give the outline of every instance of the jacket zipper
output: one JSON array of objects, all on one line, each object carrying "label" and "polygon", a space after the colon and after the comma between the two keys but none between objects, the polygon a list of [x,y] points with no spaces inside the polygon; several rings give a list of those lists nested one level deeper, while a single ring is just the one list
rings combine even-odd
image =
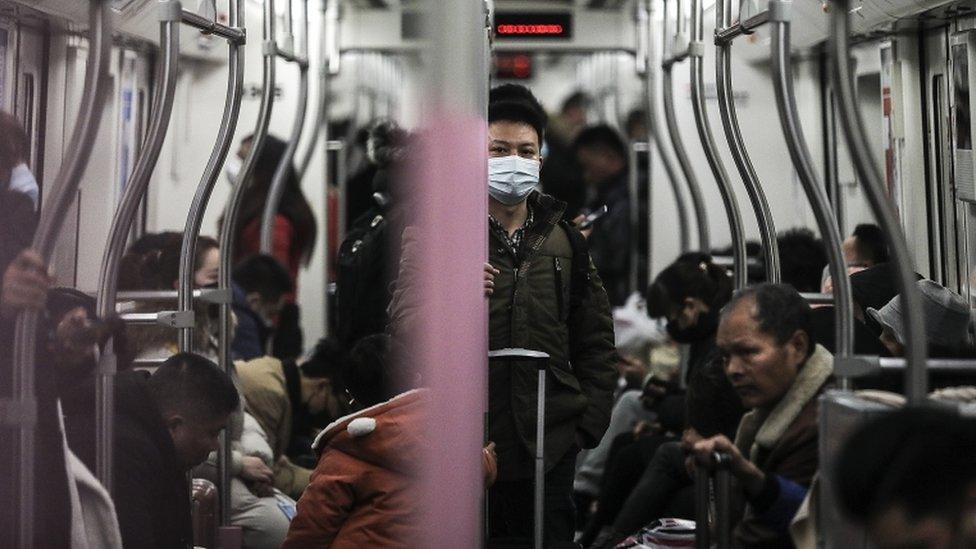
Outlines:
[{"label": "jacket zipper", "polygon": [[554,260],[554,265],[556,288],[557,310],[560,319],[562,319],[564,310],[563,295],[562,268],[560,260],[557,256]]}]

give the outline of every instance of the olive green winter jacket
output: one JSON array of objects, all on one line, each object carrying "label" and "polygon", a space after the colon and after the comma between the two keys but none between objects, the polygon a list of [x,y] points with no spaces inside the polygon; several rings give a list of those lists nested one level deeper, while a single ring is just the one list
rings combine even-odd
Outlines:
[{"label": "olive green winter jacket", "polygon": [[[613,358],[614,338],[610,306],[601,281],[591,261],[576,306],[572,307],[573,246],[566,230],[577,231],[559,223],[566,205],[547,195],[533,192],[528,199],[533,212],[533,222],[525,231],[519,250],[513,250],[498,229],[489,229],[489,262],[501,273],[496,275],[494,292],[490,299],[489,338],[490,350],[512,347],[543,351],[551,356],[550,372],[547,376],[545,462],[548,471],[577,444],[589,448],[597,445],[608,426],[616,377]],[[537,371],[532,364],[492,361],[489,367],[489,432],[498,454],[500,481],[532,477],[537,413]]]}]

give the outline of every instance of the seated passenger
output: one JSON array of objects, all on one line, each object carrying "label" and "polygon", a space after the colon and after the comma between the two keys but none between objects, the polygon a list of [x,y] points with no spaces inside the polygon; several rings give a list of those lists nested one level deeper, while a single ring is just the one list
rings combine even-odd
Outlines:
[{"label": "seated passenger", "polygon": [[794,228],[778,233],[776,242],[780,256],[781,276],[782,282],[791,285],[799,292],[818,292],[821,286],[820,272],[827,263],[827,255],[822,241],[816,238],[813,232],[806,228]]},{"label": "seated passenger", "polygon": [[842,247],[845,263],[849,266],[855,266],[872,267],[889,261],[888,247],[885,241],[884,234],[879,226],[874,224],[858,224],[850,237],[843,241]]},{"label": "seated passenger", "polygon": [[[193,547],[190,498],[187,473],[218,447],[218,436],[239,404],[239,397],[231,379],[212,362],[198,355],[182,353],[167,359],[151,377],[145,372],[131,370],[120,372],[115,376],[115,446],[113,468],[113,492],[124,546],[128,548],[151,548],[168,549]],[[94,405],[68,415],[69,436],[90,438],[95,426]]]},{"label": "seated passenger", "polygon": [[343,376],[349,392],[363,410],[334,422],[319,435],[313,445],[320,457],[311,481],[298,504],[298,509],[283,547],[289,549],[330,547],[334,549],[357,549],[367,547],[416,547],[420,540],[418,495],[420,487],[416,469],[425,444],[424,416],[427,396],[426,390],[408,390],[409,376],[398,376],[390,356],[390,338],[384,334],[364,337],[352,350],[343,368]]},{"label": "seated passenger", "polygon": [[726,452],[732,457],[731,469],[748,504],[744,514],[733,530],[733,547],[792,547],[788,529],[789,523],[802,502],[818,467],[818,398],[827,387],[832,374],[833,356],[810,337],[810,307],[794,289],[787,285],[762,284],[739,291],[723,311],[717,337],[725,372],[749,413],[744,416],[737,431],[734,445],[724,434],[694,443],[693,450],[699,460],[707,460],[715,451]]},{"label": "seated passenger", "polygon": [[[971,318],[971,311],[967,302],[963,297],[931,280],[921,280],[916,283],[922,302],[921,314],[924,316],[928,353],[931,357],[946,358],[960,358],[972,356],[973,352],[969,329]],[[866,314],[883,328],[879,339],[892,356],[901,357],[905,355],[905,327],[902,321],[902,304],[900,295],[895,297],[879,310],[870,307],[866,309]]]},{"label": "seated passenger", "polygon": [[232,351],[236,360],[249,360],[267,355],[268,346],[277,317],[285,303],[286,297],[294,288],[287,270],[271,256],[259,254],[246,258],[236,265],[233,272],[234,292],[233,309],[237,317],[238,324],[232,345]]},{"label": "seated passenger", "polygon": [[932,408],[909,408],[890,412],[859,427],[847,440],[837,460],[835,486],[840,503],[849,516],[866,527],[872,546],[881,549],[924,547],[928,549],[946,549],[976,546],[976,421],[958,416],[957,412]]},{"label": "seated passenger", "polygon": [[[323,360],[311,360],[299,365],[289,360],[283,361],[270,357],[264,357],[237,364],[241,390],[246,402],[246,409],[258,422],[263,429],[273,453],[274,486],[296,500],[308,484],[311,470],[296,465],[290,461],[286,454],[291,442],[295,422],[297,418],[324,412],[334,419],[343,415],[347,408],[337,397],[332,386],[331,372],[322,366],[332,366]],[[317,355],[332,353],[326,360],[337,361],[338,357],[334,344],[324,339],[317,347]]]}]

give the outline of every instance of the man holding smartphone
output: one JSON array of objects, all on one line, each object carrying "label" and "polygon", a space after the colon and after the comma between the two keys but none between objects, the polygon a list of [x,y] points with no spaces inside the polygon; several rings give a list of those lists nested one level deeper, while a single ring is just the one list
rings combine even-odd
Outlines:
[{"label": "man holding smartphone", "polygon": [[[546,115],[536,98],[523,86],[505,85],[492,89],[489,100],[489,263],[486,267],[486,293],[489,297],[489,337],[491,350],[512,347],[543,351],[551,356],[546,395],[545,484],[544,527],[547,547],[571,546],[575,529],[572,490],[576,455],[580,448],[596,447],[608,425],[615,382],[613,328],[609,302],[580,232],[573,226],[562,221],[565,204],[537,191]],[[532,538],[533,458],[535,448],[537,377],[533,364],[492,363],[489,374],[489,432],[498,456],[498,480],[489,493],[490,539]]]}]

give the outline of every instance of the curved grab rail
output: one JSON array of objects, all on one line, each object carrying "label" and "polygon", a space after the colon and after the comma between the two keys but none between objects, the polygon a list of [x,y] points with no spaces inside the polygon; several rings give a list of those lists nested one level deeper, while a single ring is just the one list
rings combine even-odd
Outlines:
[{"label": "curved grab rail", "polygon": [[[294,57],[294,59],[285,56],[286,59],[293,60],[298,64],[300,72],[299,87],[299,95],[293,128],[284,153],[275,170],[264,207],[261,220],[260,243],[260,249],[262,253],[271,254],[273,250],[274,220],[285,189],[287,175],[293,168],[293,162],[304,127],[308,100],[308,67],[307,58]],[[308,33],[308,0],[303,0],[304,14],[303,21],[305,37]],[[289,12],[291,7],[291,0],[289,0]]]},{"label": "curved grab rail", "polygon": [[[250,150],[243,163],[225,208],[219,238],[220,261],[218,275],[218,289],[225,292],[232,291],[232,273],[234,250],[240,211],[257,158],[266,138],[274,101],[276,49],[275,40],[275,21],[274,0],[264,0],[263,21],[263,60],[262,91],[258,116]],[[231,303],[227,301],[220,304],[219,347],[219,364],[225,372],[231,373],[234,367],[231,352],[231,346],[234,330]],[[221,475],[221,502],[230,502],[230,445],[228,439],[224,437],[219,458]],[[221,505],[221,525],[230,525],[230,506],[225,503]]]},{"label": "curved grab rail", "polygon": [[[106,318],[115,313],[118,269],[132,222],[146,191],[161,150],[172,112],[178,75],[181,12],[180,1],[167,0],[159,3],[160,39],[162,57],[159,67],[159,82],[146,140],[113,217],[101,265],[96,308],[99,317]],[[110,493],[112,488],[113,429],[115,356],[111,345],[107,345],[99,361],[99,374],[96,386],[96,466],[98,478]]]},{"label": "curved grab rail", "polygon": [[[780,120],[792,161],[796,169],[813,211],[828,254],[830,273],[834,283],[835,328],[836,332],[836,354],[840,357],[850,356],[853,352],[853,310],[851,284],[847,274],[841,245],[842,239],[826,192],[816,173],[802,130],[796,104],[791,63],[789,2],[781,0],[770,0],[770,5],[772,74]],[[847,388],[846,378],[841,380],[842,388]]]},{"label": "curved grab rail", "polygon": [[[645,77],[646,95],[646,105],[648,125],[648,141],[653,143],[659,154],[675,199],[679,228],[679,246],[682,254],[689,251],[690,241],[690,229],[686,202],[680,187],[680,181],[674,161],[668,152],[661,129],[657,111],[658,102],[656,73],[657,69],[654,63],[657,56],[655,51],[653,38],[654,0],[648,0],[646,4],[647,15],[643,31],[647,36],[647,55],[648,59]],[[648,193],[648,216],[652,212],[651,193]],[[649,263],[651,258],[650,242],[649,241],[648,258]],[[652,273],[650,263],[648,269],[648,276]],[[649,170],[648,177],[653,177]]]},{"label": "curved grab rail", "polygon": [[692,103],[699,137],[708,162],[720,192],[725,208],[731,233],[734,277],[734,286],[737,290],[747,285],[747,260],[741,215],[731,183],[718,152],[708,119],[704,99],[703,64],[703,11],[702,0],[692,0],[692,41],[689,46]]},{"label": "curved grab rail", "polygon": [[331,0],[322,0],[320,36],[320,57],[318,95],[316,103],[316,114],[311,118],[315,121],[312,126],[313,130],[308,140],[307,147],[303,153],[296,169],[298,180],[302,181],[317,147],[319,140],[328,141],[327,130],[329,72],[327,58],[327,45],[326,41],[328,34],[325,29],[329,24],[329,19]]},{"label": "curved grab rail", "polygon": [[[224,111],[214,148],[202,175],[186,219],[181,247],[179,268],[178,307],[180,311],[192,311],[196,247],[205,211],[227,155],[236,129],[243,93],[244,64],[242,58],[244,43],[228,42],[228,80]],[[238,28],[243,18],[244,0],[232,0],[229,5],[229,23],[231,28]],[[192,352],[192,327],[179,328],[178,339],[179,350],[183,352]]]},{"label": "curved grab rail", "polygon": [[909,403],[918,404],[925,400],[928,386],[926,372],[927,340],[920,296],[916,286],[912,263],[904,233],[894,209],[887,196],[883,177],[879,170],[869,146],[860,112],[856,103],[850,60],[849,27],[849,0],[833,0],[830,10],[830,32],[828,47],[831,59],[831,74],[839,108],[841,125],[860,181],[868,198],[873,213],[885,235],[897,273],[897,280],[902,302],[902,321],[906,329],[906,355],[905,390]]},{"label": "curved grab rail", "polygon": [[[731,57],[731,41],[720,43],[716,40],[716,85],[722,124],[732,157],[747,193],[758,224],[765,263],[764,264],[765,277],[768,282],[777,283],[781,280],[780,261],[774,221],[763,189],[746,148],[740,129],[733,95]],[[731,23],[730,0],[717,0],[715,5],[716,17],[716,29],[726,28]]]},{"label": "curved grab rail", "polygon": [[[66,212],[76,197],[79,184],[89,161],[100,124],[106,96],[110,83],[108,72],[112,39],[112,10],[110,0],[101,0],[89,4],[90,38],[84,87],[78,115],[63,163],[51,187],[52,191],[42,212],[31,246],[47,264],[50,260],[56,239],[66,218]],[[18,547],[32,547],[34,540],[34,428],[36,421],[35,377],[36,341],[39,316],[38,311],[23,311],[16,318],[13,352],[13,399],[10,408],[22,410],[19,418],[2,418],[4,423],[18,421],[17,460],[14,464],[17,487],[11,493],[17,500],[5,503],[18,510],[18,528],[13,533],[13,544]]]},{"label": "curved grab rail", "polygon": [[[710,252],[711,246],[709,232],[707,211],[699,182],[689,159],[676,117],[673,89],[672,62],[666,59],[662,64],[662,97],[666,127],[671,138],[675,155],[685,179],[695,215],[698,234],[699,250],[706,253]],[[667,58],[669,54],[668,41],[668,0],[664,0],[662,33],[664,46],[662,50],[663,57]],[[680,26],[681,15],[681,1],[677,0],[678,7],[676,15],[677,21],[676,26]]]}]

